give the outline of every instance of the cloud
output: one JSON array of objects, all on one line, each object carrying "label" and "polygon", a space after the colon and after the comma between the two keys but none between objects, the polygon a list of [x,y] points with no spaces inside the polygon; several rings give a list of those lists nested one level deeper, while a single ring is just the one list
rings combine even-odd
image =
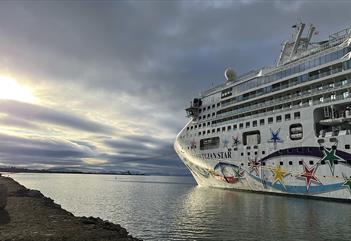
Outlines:
[{"label": "cloud", "polygon": [[[64,166],[85,169],[108,170],[129,169],[149,172],[181,174],[187,171],[173,150],[172,144],[177,133],[186,124],[184,109],[192,98],[214,85],[224,82],[223,71],[228,66],[234,67],[239,74],[264,66],[275,64],[283,41],[290,38],[292,25],[301,20],[307,23],[314,23],[320,33],[319,39],[327,38],[329,33],[350,26],[349,11],[351,3],[346,1],[268,1],[244,0],[240,1],[75,1],[68,2],[52,1],[45,2],[31,1],[0,2],[0,75],[8,73],[17,78],[19,83],[30,86],[33,94],[39,100],[40,105],[0,100],[0,127],[10,136],[20,138],[2,147],[0,162],[4,159],[21,164]],[[53,137],[57,141],[50,146],[43,145]],[[20,151],[18,155],[13,151],[17,141]],[[30,135],[35,137],[32,145],[22,143],[31,141]]]},{"label": "cloud", "polygon": [[[85,118],[79,117],[73,114],[62,112],[64,111],[55,110],[42,106],[31,104],[10,100],[0,100],[0,113],[4,113],[12,117],[12,119],[10,124],[15,125],[22,125],[22,127],[36,127],[37,125],[32,123],[42,122],[61,126],[62,127],[67,127],[83,131],[93,132],[100,133],[110,133],[115,131],[116,129],[110,126],[92,121]],[[5,124],[11,120],[4,118]]]}]

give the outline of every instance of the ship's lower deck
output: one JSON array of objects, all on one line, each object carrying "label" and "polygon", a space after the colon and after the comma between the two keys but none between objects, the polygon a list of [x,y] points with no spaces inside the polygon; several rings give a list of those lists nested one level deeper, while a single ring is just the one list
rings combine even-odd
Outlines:
[{"label": "ship's lower deck", "polygon": [[[202,186],[240,190],[299,196],[303,196],[334,199],[351,201],[351,166],[347,161],[343,162],[342,157],[349,155],[345,152],[327,148],[323,150],[319,147],[309,147],[305,149],[301,149],[299,153],[295,153],[290,149],[276,151],[265,157],[259,160],[255,159],[250,160],[247,165],[243,164],[245,160],[233,160],[230,153],[226,152],[214,158],[209,157],[205,159],[198,155],[194,155],[191,151],[184,149],[177,141],[174,148],[185,164],[189,169],[200,187]],[[333,155],[339,158],[339,163],[327,161],[333,158]],[[286,163],[284,159],[290,160]],[[223,155],[222,158],[217,158]]]}]

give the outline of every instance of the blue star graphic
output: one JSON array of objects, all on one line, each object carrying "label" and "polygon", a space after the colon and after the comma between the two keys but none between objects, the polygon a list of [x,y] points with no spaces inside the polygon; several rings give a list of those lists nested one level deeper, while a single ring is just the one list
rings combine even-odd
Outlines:
[{"label": "blue star graphic", "polygon": [[274,148],[275,150],[278,142],[283,142],[279,136],[280,128],[276,131],[272,131],[274,130],[270,129],[272,137],[270,137],[272,138],[268,141],[271,142],[274,144]]},{"label": "blue star graphic", "polygon": [[231,146],[235,147],[233,146],[238,146],[240,143],[238,135],[237,137],[232,137],[233,141],[233,145]]}]

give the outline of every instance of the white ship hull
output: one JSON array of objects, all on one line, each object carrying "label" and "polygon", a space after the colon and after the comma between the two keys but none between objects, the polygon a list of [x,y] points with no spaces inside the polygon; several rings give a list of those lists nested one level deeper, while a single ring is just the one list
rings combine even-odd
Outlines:
[{"label": "white ship hull", "polygon": [[[177,136],[174,146],[176,152],[190,171],[199,185],[204,186],[232,189],[343,200],[351,201],[351,125],[350,121],[351,113],[351,28],[342,35],[333,35],[326,46],[316,50],[304,50],[306,45],[302,45],[300,53],[294,44],[302,41],[298,34],[296,42],[286,44],[280,59],[281,64],[275,68],[258,72],[244,76],[237,81],[232,81],[235,76],[231,71],[231,81],[203,93],[193,101],[187,112],[191,120]],[[304,26],[300,25],[298,31],[302,31]],[[296,53],[289,53],[296,49]]]}]

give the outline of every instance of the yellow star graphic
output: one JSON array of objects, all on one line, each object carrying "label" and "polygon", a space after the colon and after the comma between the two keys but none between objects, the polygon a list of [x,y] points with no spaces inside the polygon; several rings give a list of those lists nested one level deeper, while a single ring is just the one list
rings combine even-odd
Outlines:
[{"label": "yellow star graphic", "polygon": [[284,177],[288,175],[290,173],[281,168],[281,166],[277,165],[279,166],[277,166],[273,168],[271,168],[271,170],[274,175],[274,179],[272,184],[273,186],[276,182],[280,182],[286,190],[286,188],[284,182]]}]

